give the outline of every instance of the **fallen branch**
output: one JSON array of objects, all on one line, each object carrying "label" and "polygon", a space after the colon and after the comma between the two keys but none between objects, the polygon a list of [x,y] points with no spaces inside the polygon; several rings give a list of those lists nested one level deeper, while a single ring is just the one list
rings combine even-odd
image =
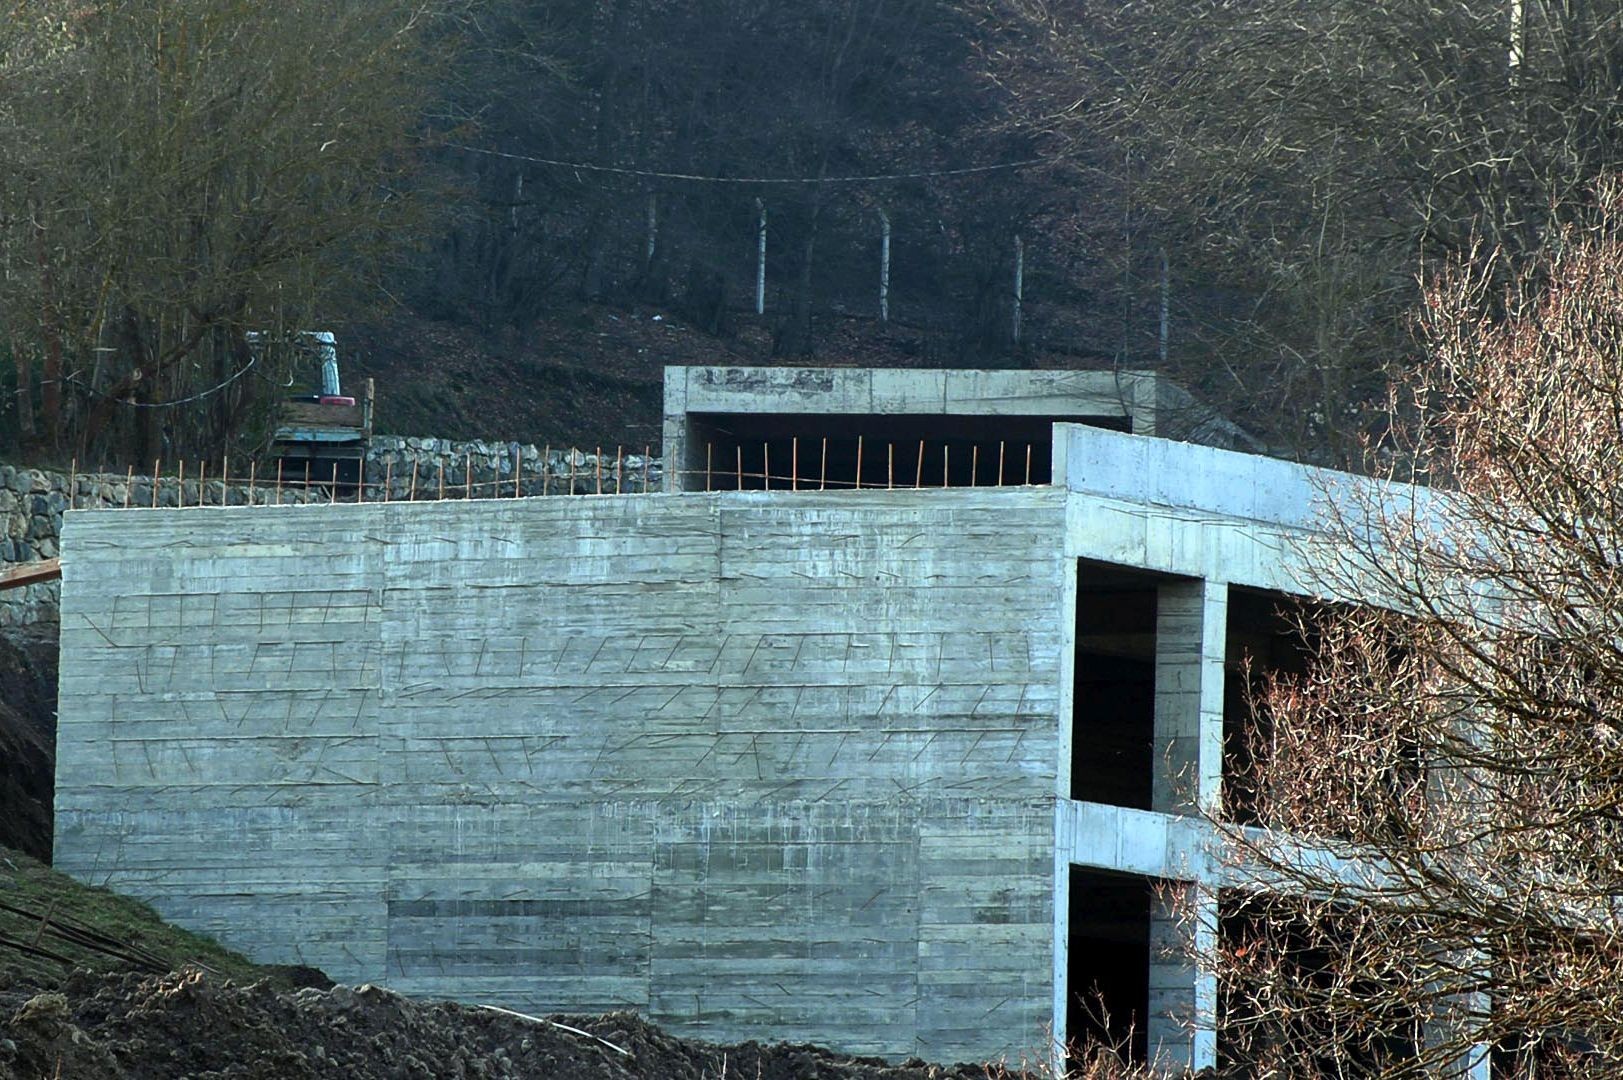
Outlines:
[{"label": "fallen branch", "polygon": [[590,1032],[548,1019],[534,1016],[495,1006],[479,1004],[474,1007],[548,1026],[595,1041],[620,1054],[629,1057],[634,1056],[631,1051]]}]

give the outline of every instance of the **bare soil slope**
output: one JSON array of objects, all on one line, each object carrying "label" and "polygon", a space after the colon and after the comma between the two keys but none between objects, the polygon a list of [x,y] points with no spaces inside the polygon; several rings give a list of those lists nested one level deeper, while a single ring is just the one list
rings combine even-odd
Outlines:
[{"label": "bare soil slope", "polygon": [[256,965],[206,939],[166,924],[138,901],[77,882],[17,852],[0,849],[0,1080],[158,1080],[162,1078],[448,1078],[544,1078],[548,1080],[986,1080],[1009,1075],[999,1068],[930,1066],[918,1061],[897,1067],[802,1046],[717,1046],[675,1038],[629,1014],[531,1019],[477,1006],[408,999],[378,987],[335,987],[317,970]]},{"label": "bare soil slope", "polygon": [[30,995],[0,992],[0,1077],[35,1080],[65,1076],[81,1080],[242,1077],[267,1080],[421,1078],[588,1080],[985,1080],[1005,1073],[980,1066],[936,1067],[917,1062],[892,1067],[878,1060],[849,1058],[806,1046],[744,1044],[725,1047],[678,1039],[629,1014],[531,1019],[458,1004],[414,1001],[373,986],[281,991],[264,982],[243,987],[194,970],[157,976],[75,976],[62,991]]},{"label": "bare soil slope", "polygon": [[57,643],[54,626],[25,633],[0,634],[0,847],[16,848],[40,859],[49,859],[51,851],[57,680]]},{"label": "bare soil slope", "polygon": [[[347,330],[339,344],[346,388],[353,389],[367,376],[375,379],[379,432],[456,439],[489,439],[594,447],[659,448],[665,365],[785,365],[919,367],[999,367],[1013,361],[961,354],[945,335],[917,327],[852,316],[828,315],[819,321],[817,354],[811,358],[773,357],[774,315],[732,314],[729,333],[714,336],[690,325],[668,307],[591,304],[558,313],[523,328],[484,333],[472,327],[423,319],[400,310],[378,324]],[[1048,368],[1107,367],[1109,357],[1036,349],[1019,356],[1021,366]]]}]

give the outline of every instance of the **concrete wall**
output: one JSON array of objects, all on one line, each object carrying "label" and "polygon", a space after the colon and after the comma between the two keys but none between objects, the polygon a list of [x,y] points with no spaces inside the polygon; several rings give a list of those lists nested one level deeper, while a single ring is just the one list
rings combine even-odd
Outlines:
[{"label": "concrete wall", "polygon": [[69,514],[66,535],[56,857],[63,870],[152,899],[162,913],[267,960],[317,963],[336,977],[535,1010],[635,1008],[685,1034],[818,1040],[853,1051],[951,1060],[1042,1053],[1054,995],[1055,794],[1065,622],[1064,493],[1046,488],[833,494],[729,495]]},{"label": "concrete wall", "polygon": [[703,489],[704,449],[696,434],[694,416],[763,414],[862,417],[874,422],[873,436],[881,436],[887,417],[1049,417],[1124,428],[1134,433],[1228,448],[1260,449],[1258,441],[1156,372],[1135,370],[954,370],[926,369],[674,366],[665,368],[663,434],[666,489],[673,491]]},{"label": "concrete wall", "polygon": [[[238,504],[271,502],[273,493],[261,487],[233,484],[228,493],[218,480],[199,485],[194,479],[182,482],[173,475],[162,478],[155,493],[150,475],[68,473],[0,465],[0,567],[52,558],[59,554],[63,513],[72,505],[79,508],[116,508],[153,505],[173,507],[182,502],[192,507],[201,502],[218,505],[223,498]],[[59,585],[55,581],[0,591],[0,632],[39,624],[52,629],[58,621]],[[281,493],[288,502],[308,502],[303,492],[292,491]]]}]

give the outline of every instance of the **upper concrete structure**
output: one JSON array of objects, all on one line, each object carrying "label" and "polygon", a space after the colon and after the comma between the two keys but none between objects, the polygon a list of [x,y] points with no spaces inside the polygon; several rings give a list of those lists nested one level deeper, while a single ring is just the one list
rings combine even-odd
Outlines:
[{"label": "upper concrete structure", "polygon": [[[669,367],[665,374],[664,441],[667,491],[696,491],[725,482],[735,463],[732,449],[742,444],[748,459],[763,442],[778,445],[775,478],[789,478],[791,439],[799,437],[806,453],[799,477],[819,478],[818,443],[832,439],[845,467],[835,462],[827,476],[848,481],[855,437],[866,435],[870,452],[869,467],[876,475],[885,442],[969,445],[977,441],[985,444],[989,464],[995,444],[1035,444],[1046,463],[1051,423],[1070,422],[1229,447],[1254,444],[1244,432],[1199,405],[1178,385],[1148,371],[1044,371],[835,368]],[[969,466],[970,455],[962,452],[958,469]]]},{"label": "upper concrete structure", "polygon": [[[1170,1067],[1216,1059],[1215,984],[1183,952],[1219,932],[1215,889],[1224,882],[1194,811],[1212,802],[1222,775],[1226,672],[1268,648],[1272,598],[1310,592],[1314,502],[1357,480],[1221,450],[1060,423],[1045,448],[1048,484],[932,490],[767,491],[351,506],[69,513],[65,540],[56,859],[63,869],[150,899],[162,913],[266,960],[318,964],[336,977],[538,1011],[634,1008],[684,1034],[812,1040],[893,1058],[992,1059],[1030,1055],[1089,1026],[1078,996],[1097,994],[1139,1029],[1140,1052]],[[807,374],[817,416],[833,416],[830,394],[875,403],[874,373]],[[671,392],[678,407],[723,413],[726,377],[685,372]],[[942,384],[987,387],[1002,373],[936,373]],[[1166,905],[1182,890],[1200,916],[1185,924]]]}]

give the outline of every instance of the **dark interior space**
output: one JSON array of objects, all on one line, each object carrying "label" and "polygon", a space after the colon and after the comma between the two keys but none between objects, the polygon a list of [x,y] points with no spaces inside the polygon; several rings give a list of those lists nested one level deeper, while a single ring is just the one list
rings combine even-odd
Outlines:
[{"label": "dark interior space", "polygon": [[[1388,1075],[1395,1065],[1411,1061],[1419,1049],[1420,1025],[1412,1010],[1397,1004],[1358,977],[1337,970],[1338,957],[1346,955],[1352,941],[1344,913],[1322,901],[1225,889],[1219,892],[1219,950],[1227,955],[1249,957],[1258,970],[1277,974],[1219,981],[1217,1050],[1219,1070],[1235,1067],[1270,1044],[1321,1047],[1305,1074],[1322,1077]],[[1312,1002],[1333,992],[1368,1001],[1368,1015],[1353,1029],[1333,1024],[1329,1015],[1313,1008]]]},{"label": "dark interior space", "polygon": [[1073,1051],[1088,1041],[1102,1041],[1127,1052],[1133,1061],[1142,1062],[1146,1057],[1148,1042],[1146,1026],[1150,959],[1150,915],[1154,883],[1145,877],[1072,867],[1070,873],[1067,1027],[1068,1045]]},{"label": "dark interior space", "polygon": [[1254,698],[1271,676],[1304,674],[1312,654],[1313,643],[1302,631],[1312,625],[1315,604],[1304,599],[1285,594],[1235,586],[1230,588],[1224,688],[1224,808],[1231,820],[1248,824],[1256,822],[1255,787],[1259,753],[1268,743],[1269,719],[1265,710],[1256,708]]},{"label": "dark interior space", "polygon": [[[360,478],[361,460],[351,456],[332,456],[308,451],[301,447],[291,451],[284,450],[275,467],[278,485],[292,488],[318,488],[325,491],[336,486],[337,493],[341,498],[346,492],[353,496]],[[447,485],[451,483],[451,477],[447,477]]]},{"label": "dark interior space", "polygon": [[1076,613],[1071,780],[1071,798],[1140,809],[1151,809],[1154,767],[1154,669],[1157,593],[1160,576],[1084,560],[1079,561]]},{"label": "dark interior space", "polygon": [[684,486],[686,490],[834,489],[879,488],[1006,486],[1050,483],[1052,472],[1051,428],[1055,422],[1084,423],[1126,432],[1130,422],[1124,417],[919,415],[690,414]]}]

